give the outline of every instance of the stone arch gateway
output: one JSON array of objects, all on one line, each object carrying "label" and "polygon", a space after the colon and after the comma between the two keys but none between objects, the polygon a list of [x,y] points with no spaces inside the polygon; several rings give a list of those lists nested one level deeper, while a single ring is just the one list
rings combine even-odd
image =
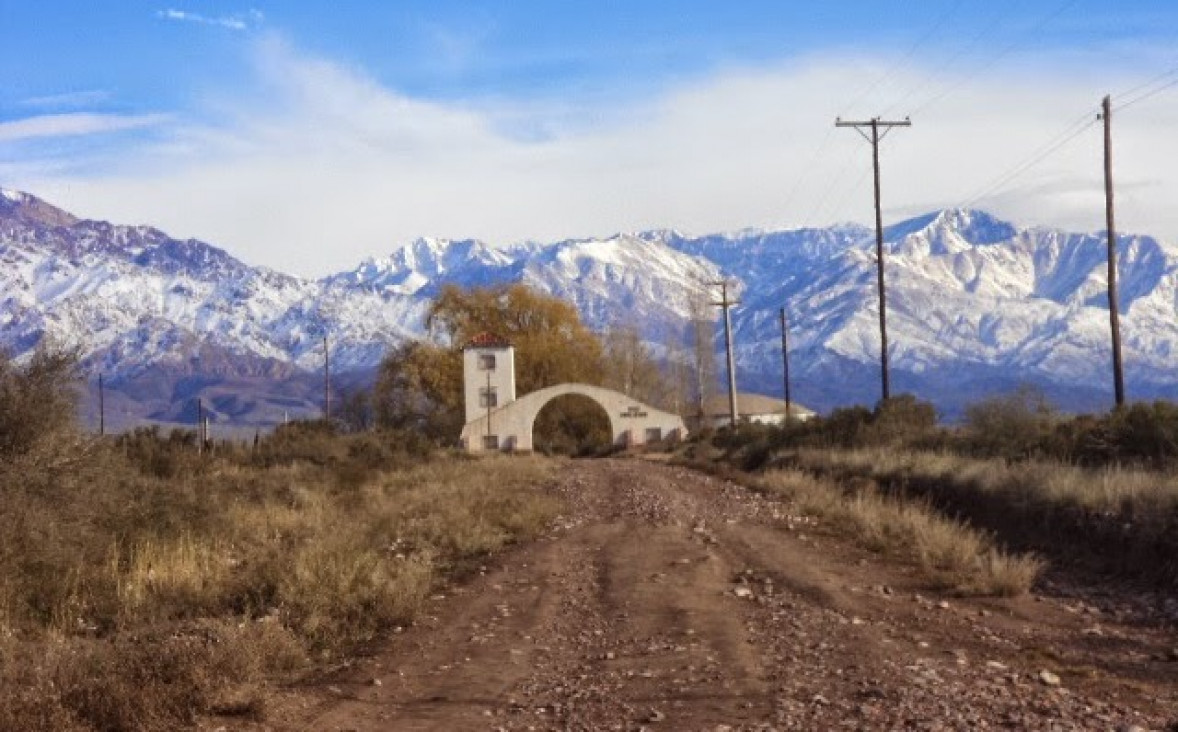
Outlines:
[{"label": "stone arch gateway", "polygon": [[569,383],[541,389],[499,406],[487,408],[484,414],[466,423],[461,434],[462,443],[469,452],[501,450],[531,451],[533,447],[533,429],[536,418],[544,407],[555,398],[566,395],[579,395],[589,398],[604,409],[609,419],[613,443],[617,445],[639,445],[663,439],[683,439],[687,433],[683,419],[678,415],[656,409],[617,391],[585,384]]}]

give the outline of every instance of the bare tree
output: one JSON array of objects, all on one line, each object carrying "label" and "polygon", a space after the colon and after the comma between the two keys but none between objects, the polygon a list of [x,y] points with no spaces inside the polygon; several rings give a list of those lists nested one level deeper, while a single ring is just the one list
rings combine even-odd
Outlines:
[{"label": "bare tree", "polygon": [[696,415],[702,417],[704,413],[704,405],[716,392],[717,366],[714,345],[714,334],[715,328],[714,311],[705,291],[690,300],[690,322],[688,328],[691,347],[693,378],[693,398]]}]

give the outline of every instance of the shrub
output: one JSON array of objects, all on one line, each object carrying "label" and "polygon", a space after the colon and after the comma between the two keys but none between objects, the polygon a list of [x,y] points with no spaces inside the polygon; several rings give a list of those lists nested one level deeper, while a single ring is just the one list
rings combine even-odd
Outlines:
[{"label": "shrub", "polygon": [[166,437],[162,435],[158,426],[138,427],[131,432],[120,435],[116,440],[116,444],[130,463],[145,475],[166,479],[196,472],[200,465],[197,452],[197,433],[192,430],[173,429]]},{"label": "shrub", "polygon": [[1172,462],[1178,455],[1178,405],[1163,401],[1156,401],[1151,404],[1135,403],[1125,408],[1114,410],[1106,420],[1109,439],[1116,459],[1133,462],[1145,462],[1161,468]]},{"label": "shrub", "polygon": [[6,354],[0,351],[0,458],[11,458],[28,452],[49,435],[73,428],[77,397],[78,361],[76,352],[46,349],[37,349],[25,366],[19,366]]},{"label": "shrub", "polygon": [[1026,384],[1013,392],[992,397],[970,404],[965,411],[965,435],[968,447],[975,453],[986,456],[1005,457],[1010,459],[1023,458],[1043,452],[1057,420],[1056,411],[1041,391]]},{"label": "shrub", "polygon": [[926,438],[937,428],[937,416],[935,408],[931,403],[921,400],[910,394],[902,394],[879,402],[872,413],[869,425],[860,435],[860,441],[866,444],[883,445],[902,445]]}]

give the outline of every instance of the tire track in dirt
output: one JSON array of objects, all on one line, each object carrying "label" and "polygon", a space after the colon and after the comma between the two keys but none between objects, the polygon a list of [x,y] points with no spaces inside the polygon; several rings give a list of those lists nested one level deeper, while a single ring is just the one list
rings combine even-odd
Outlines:
[{"label": "tire track in dirt", "polygon": [[[975,729],[989,726],[1034,729],[1113,729],[1130,724],[1160,728],[1178,698],[1178,664],[1141,659],[1142,654],[1178,645],[1166,630],[1121,628],[1102,618],[1104,637],[1120,637],[1121,645],[1101,645],[1107,659],[1091,653],[1082,618],[1037,598],[968,601],[935,597],[909,572],[798,523],[785,507],[718,478],[638,460],[567,462],[553,488],[570,506],[549,537],[506,554],[473,581],[446,590],[416,626],[393,636],[385,648],[322,685],[288,690],[262,728],[318,730],[438,730],[825,729],[846,724],[851,729]],[[1035,679],[1044,664],[1053,664],[1066,679],[1062,687],[1048,687]]]}]

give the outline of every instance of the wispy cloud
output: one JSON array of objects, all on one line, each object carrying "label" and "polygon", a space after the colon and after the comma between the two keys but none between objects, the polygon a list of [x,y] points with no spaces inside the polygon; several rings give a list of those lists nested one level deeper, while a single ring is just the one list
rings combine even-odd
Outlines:
[{"label": "wispy cloud", "polygon": [[[122,221],[150,221],[180,236],[201,236],[251,260],[316,275],[343,268],[419,235],[476,236],[494,241],[545,240],[669,226],[699,233],[750,226],[771,227],[870,219],[870,153],[860,138],[832,129],[836,115],[876,115],[907,87],[919,87],[936,68],[903,69],[890,76],[897,93],[882,87],[843,109],[881,68],[868,59],[818,57],[754,69],[736,69],[686,81],[648,97],[607,104],[567,97],[568,109],[544,110],[525,101],[429,101],[390,88],[353,67],[306,55],[274,36],[262,38],[247,86],[202,115],[215,125],[177,118],[154,132],[150,145],[112,146],[112,165],[100,170],[33,173],[28,166],[10,179],[83,215]],[[884,147],[884,201],[888,218],[960,203],[1033,153],[1071,119],[1096,107],[1101,88],[1127,88],[1140,80],[1069,68],[1023,69],[970,83],[913,117],[913,128],[889,137]],[[1178,179],[1167,162],[1178,158],[1178,98],[1158,96],[1118,117],[1118,177],[1123,228],[1178,239]],[[1096,230],[1102,226],[1099,130],[1092,129],[1031,171],[978,203],[1016,221]],[[81,116],[0,124],[0,136],[87,127]],[[543,127],[545,135],[520,135],[519,128]]]},{"label": "wispy cloud", "polygon": [[108,91],[96,89],[70,92],[27,98],[19,102],[21,106],[42,109],[84,108],[98,105],[110,100],[111,96]]},{"label": "wispy cloud", "polygon": [[264,20],[264,13],[256,9],[251,9],[245,12],[218,16],[208,16],[193,12],[170,8],[157,11],[156,16],[164,20],[193,23],[201,25],[215,26],[237,31],[241,31],[260,26]]},{"label": "wispy cloud", "polygon": [[124,115],[80,113],[42,115],[0,123],[0,142],[8,143],[46,138],[91,135],[152,127],[160,124],[169,118],[165,115],[154,114],[144,115]]}]

